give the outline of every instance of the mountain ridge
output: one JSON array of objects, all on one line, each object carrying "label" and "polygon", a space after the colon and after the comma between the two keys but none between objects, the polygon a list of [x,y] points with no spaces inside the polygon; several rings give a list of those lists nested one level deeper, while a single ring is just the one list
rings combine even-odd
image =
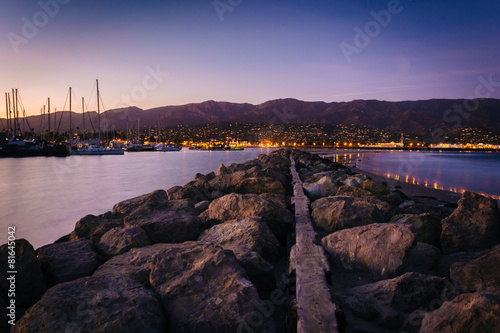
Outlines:
[{"label": "mountain ridge", "polygon": [[[375,100],[355,100],[348,102],[311,102],[290,98],[284,98],[267,101],[257,105],[246,103],[236,103],[210,100],[202,102],[158,107],[144,110],[134,106],[109,110],[101,113],[101,128],[112,130],[124,130],[128,127],[133,128],[149,126],[153,127],[157,126],[164,127],[178,125],[194,125],[226,121],[235,122],[278,124],[289,123],[315,124],[324,123],[335,125],[345,124],[362,125],[394,132],[417,133],[424,133],[440,128],[446,131],[460,127],[478,127],[494,130],[500,130],[500,99],[478,99],[478,109],[470,113],[463,107],[464,99],[436,99],[394,102]],[[72,112],[73,129],[90,129],[90,118],[95,128],[97,125],[97,113],[92,111],[85,113],[87,123],[83,124],[83,114]],[[59,127],[59,131],[69,131],[69,111],[59,111],[52,115],[52,129]],[[41,115],[39,115],[27,117],[31,128],[38,132],[43,127]],[[5,128],[5,118],[0,118],[0,129]]]}]

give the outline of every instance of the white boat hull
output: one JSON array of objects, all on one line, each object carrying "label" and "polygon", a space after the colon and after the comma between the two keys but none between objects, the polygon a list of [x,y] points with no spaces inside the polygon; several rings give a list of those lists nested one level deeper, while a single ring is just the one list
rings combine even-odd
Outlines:
[{"label": "white boat hull", "polygon": [[159,151],[166,152],[173,151],[181,151],[181,149],[177,148],[160,148],[156,150]]},{"label": "white boat hull", "polygon": [[124,150],[122,149],[106,149],[102,148],[100,149],[83,149],[73,150],[69,153],[72,155],[124,155]]}]

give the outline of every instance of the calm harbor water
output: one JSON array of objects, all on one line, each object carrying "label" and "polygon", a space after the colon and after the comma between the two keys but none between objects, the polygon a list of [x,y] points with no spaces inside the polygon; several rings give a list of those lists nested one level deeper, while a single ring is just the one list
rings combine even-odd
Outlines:
[{"label": "calm harbor water", "polygon": [[47,244],[72,231],[76,222],[82,217],[88,214],[98,215],[110,210],[117,202],[160,189],[167,189],[176,185],[182,185],[194,179],[196,173],[208,173],[216,170],[220,164],[240,163],[270,152],[270,149],[251,148],[243,151],[192,151],[185,149],[179,152],[153,152],[127,153],[119,156],[71,156],[66,158],[44,157],[22,158],[0,158],[0,168],[3,174],[0,184],[0,228],[1,244],[7,243],[7,226],[11,225],[16,226],[16,239],[25,238],[36,248]]},{"label": "calm harbor water", "polygon": [[459,193],[467,190],[494,197],[496,199],[500,199],[500,153],[494,152],[440,152],[418,151],[379,151],[373,152],[359,151],[339,152],[336,157],[343,161],[347,161],[349,165],[354,165],[358,168],[376,174],[406,182]]}]

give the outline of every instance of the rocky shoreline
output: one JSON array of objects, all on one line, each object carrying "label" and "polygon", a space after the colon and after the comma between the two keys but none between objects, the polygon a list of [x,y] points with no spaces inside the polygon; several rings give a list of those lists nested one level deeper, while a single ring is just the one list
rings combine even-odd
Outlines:
[{"label": "rocky shoreline", "polygon": [[[315,234],[314,241],[329,260],[324,266],[328,286],[326,290],[334,305],[336,327],[327,327],[324,332],[445,332],[495,331],[500,329],[500,214],[495,200],[468,192],[459,198],[438,197],[434,194],[413,195],[397,184],[385,184],[383,180],[300,150],[278,150],[245,163],[223,166],[208,175],[197,174],[194,180],[185,185],[157,191],[116,204],[110,212],[99,216],[87,215],[77,222],[72,233],[36,250],[25,240],[16,240],[16,325],[11,328],[6,319],[0,323],[1,331],[22,332],[297,332],[301,314],[297,299],[302,290],[290,263],[290,253],[296,253],[296,214],[293,201],[294,192],[290,167],[292,156],[310,204],[309,211]],[[0,247],[1,267],[1,305],[5,319],[8,302],[7,260],[8,248],[6,243]]]}]

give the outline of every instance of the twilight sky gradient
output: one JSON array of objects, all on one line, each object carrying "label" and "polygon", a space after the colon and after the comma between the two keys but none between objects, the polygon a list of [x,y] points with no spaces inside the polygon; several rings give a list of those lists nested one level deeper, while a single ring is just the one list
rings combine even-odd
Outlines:
[{"label": "twilight sky gradient", "polygon": [[[211,0],[172,1],[138,0],[4,0],[0,4],[0,116],[5,114],[5,92],[18,87],[27,114],[39,114],[47,98],[51,98],[52,109],[63,110],[69,86],[73,86],[74,110],[81,113],[81,97],[90,98],[98,77],[105,109],[133,105],[146,109],[159,106],[200,102],[211,99],[222,101],[260,103],[271,99],[291,97],[309,101],[349,101],[355,99],[377,99],[393,101],[438,98],[463,98],[474,95],[479,76],[487,77],[492,74],[493,81],[500,82],[500,2],[496,0],[462,1],[402,0],[386,27],[368,22],[376,20],[369,12],[385,10],[392,1],[367,1],[306,0],[294,1],[222,0],[217,2],[230,8],[220,16]],[[340,46],[349,44],[355,47],[356,26],[364,32],[367,24],[372,28],[369,44],[358,38],[358,53],[352,53],[348,62]],[[43,14],[41,4],[59,5],[57,13]],[[36,32],[26,28],[27,22],[40,26]],[[490,97],[500,98],[500,83]],[[89,109],[96,109],[95,95],[88,105]],[[149,72],[159,71],[155,79]]]}]

